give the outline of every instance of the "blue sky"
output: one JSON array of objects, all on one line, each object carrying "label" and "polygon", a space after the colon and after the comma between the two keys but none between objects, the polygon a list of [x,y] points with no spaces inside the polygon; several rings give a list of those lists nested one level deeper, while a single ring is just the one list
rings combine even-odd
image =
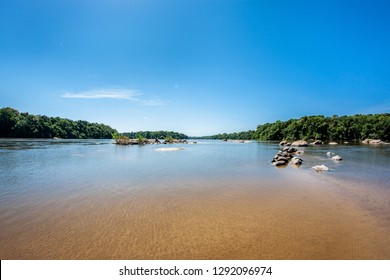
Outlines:
[{"label": "blue sky", "polygon": [[308,115],[346,115],[390,112],[390,3],[386,1],[257,1],[201,0],[197,1],[131,0],[59,0],[55,1],[1,0],[0,5],[0,107],[13,107],[23,112],[105,123],[121,131],[156,130],[173,130],[195,136],[255,129],[258,124]]}]

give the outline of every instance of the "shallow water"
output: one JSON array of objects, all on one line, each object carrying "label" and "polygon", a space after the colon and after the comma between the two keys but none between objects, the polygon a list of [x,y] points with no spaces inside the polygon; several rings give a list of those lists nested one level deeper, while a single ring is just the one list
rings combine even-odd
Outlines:
[{"label": "shallow water", "polygon": [[[196,144],[129,146],[114,146],[111,140],[38,140],[0,139],[0,259],[390,259],[390,147],[354,145],[307,147],[301,158],[305,161],[301,167],[274,168],[270,161],[279,148],[276,143],[229,143],[218,141],[200,141]],[[324,164],[332,168],[329,172],[315,173],[310,166]],[[343,157],[342,162],[334,162],[325,154],[329,150]],[[166,147],[184,148],[176,151],[155,151]]]}]

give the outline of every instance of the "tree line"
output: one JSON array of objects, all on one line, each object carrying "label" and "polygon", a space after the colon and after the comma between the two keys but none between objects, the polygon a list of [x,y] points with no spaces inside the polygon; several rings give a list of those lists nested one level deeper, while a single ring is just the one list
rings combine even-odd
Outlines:
[{"label": "tree line", "polygon": [[386,113],[384,114],[375,114],[347,116],[339,116],[335,115],[331,117],[325,117],[321,115],[317,116],[306,116],[299,119],[291,119],[287,121],[277,121],[274,123],[268,123],[258,126],[254,134],[254,138],[260,140],[294,140],[301,139],[306,140],[315,139],[326,141],[359,141],[368,138],[372,138],[390,141],[390,114]]},{"label": "tree line", "polygon": [[131,139],[143,138],[148,139],[168,139],[166,138],[175,139],[186,139],[190,138],[185,134],[171,131],[138,131],[136,132],[128,132],[122,133],[119,135],[125,136]]},{"label": "tree line", "polygon": [[373,114],[364,115],[360,114],[352,116],[339,116],[335,115],[331,117],[326,117],[322,115],[314,116],[305,116],[299,119],[291,119],[287,121],[277,121],[273,123],[267,123],[257,126],[257,130],[252,130],[234,133],[224,133],[210,136],[198,137],[204,139],[221,139],[244,140],[286,140],[291,141],[300,139],[305,140],[340,141],[359,141],[368,138],[372,138],[390,141],[390,114],[385,113],[383,114]]},{"label": "tree line", "polygon": [[194,137],[194,139],[215,139],[224,140],[228,139],[233,140],[254,140],[254,135],[255,131],[253,130],[250,130],[246,131],[231,133],[223,133],[215,135],[198,137]]},{"label": "tree line", "polygon": [[[374,138],[386,141],[390,141],[390,113],[376,114],[346,116],[338,116],[326,117],[322,115],[316,116],[305,116],[299,119],[291,119],[287,121],[277,121],[273,123],[267,123],[257,126],[257,130],[252,130],[233,133],[224,133],[210,136],[198,137],[196,138],[209,139],[256,140],[288,140],[290,141],[300,139],[307,140],[340,141],[359,141],[368,138]],[[75,121],[64,118],[54,117],[50,117],[43,115],[35,115],[27,113],[21,113],[15,109],[9,107],[0,109],[0,137],[33,138],[53,138],[53,137],[73,139],[110,139],[114,134],[119,135],[116,130],[107,125],[89,122],[80,120]],[[139,131],[137,132],[128,132],[120,134],[131,139],[141,138],[152,139],[164,139],[168,138],[179,139],[186,139],[190,138],[186,134],[170,131]]]},{"label": "tree line", "polygon": [[43,115],[35,115],[27,113],[21,113],[17,110],[9,107],[0,109],[0,137],[31,138],[51,138],[55,137],[67,139],[111,139],[113,134],[118,132],[116,130],[105,124],[91,123],[83,120],[75,121],[69,119],[56,117],[50,117]]}]

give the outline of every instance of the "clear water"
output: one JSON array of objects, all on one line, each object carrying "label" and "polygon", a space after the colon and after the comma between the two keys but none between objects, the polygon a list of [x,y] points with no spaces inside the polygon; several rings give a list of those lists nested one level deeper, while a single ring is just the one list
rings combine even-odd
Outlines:
[{"label": "clear water", "polygon": [[[390,146],[349,145],[306,147],[301,167],[274,168],[270,161],[279,148],[277,143],[234,143],[218,141],[200,141],[196,144],[177,144],[168,146],[182,148],[184,150],[165,152],[155,150],[166,145],[124,146],[113,145],[111,140],[46,140],[0,139],[0,259],[390,259]],[[316,173],[310,167],[323,163],[332,169],[328,172]],[[335,162],[325,154],[330,151],[343,157],[342,162]]]}]

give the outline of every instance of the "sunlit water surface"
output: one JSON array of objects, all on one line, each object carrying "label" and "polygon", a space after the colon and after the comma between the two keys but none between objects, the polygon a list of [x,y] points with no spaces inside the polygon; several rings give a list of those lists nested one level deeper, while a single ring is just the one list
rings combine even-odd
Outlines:
[{"label": "sunlit water surface", "polygon": [[[166,145],[122,146],[113,145],[112,140],[40,140],[0,139],[0,259],[390,259],[390,146],[347,145],[307,147],[301,157],[304,161],[301,167],[274,168],[270,161],[279,148],[277,143],[233,143],[218,141],[200,141],[196,144],[176,144],[168,146],[183,148],[177,151],[155,151]],[[323,163],[332,169],[328,172],[316,173],[310,167]],[[326,154],[329,150],[343,157],[342,162],[334,162]]]}]

